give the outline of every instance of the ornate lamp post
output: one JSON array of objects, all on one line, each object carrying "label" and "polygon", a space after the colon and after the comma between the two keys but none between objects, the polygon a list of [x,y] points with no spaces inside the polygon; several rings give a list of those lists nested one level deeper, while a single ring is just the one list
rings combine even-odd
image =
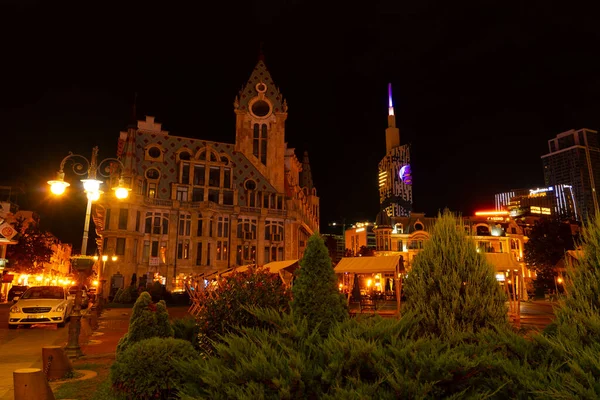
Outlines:
[{"label": "ornate lamp post", "polygon": [[[124,166],[121,161],[115,158],[107,158],[99,162],[97,160],[98,150],[97,146],[93,148],[91,160],[89,160],[84,156],[70,152],[61,162],[56,180],[47,181],[51,188],[51,192],[56,195],[62,195],[70,184],[64,181],[64,168],[68,160],[73,163],[72,168],[74,173],[81,176],[87,174],[87,179],[82,179],[84,190],[88,198],[81,251],[81,262],[73,262],[79,273],[78,289],[76,293],[69,331],[69,338],[66,350],[68,356],[78,357],[82,354],[79,345],[79,336],[81,324],[81,286],[82,272],[86,271],[88,267],[91,269],[90,259],[93,265],[94,257],[86,257],[88,239],[89,235],[89,222],[91,218],[91,212],[92,202],[98,200],[103,192],[100,190],[100,186],[103,182],[97,179],[97,175],[107,178],[111,175],[109,169],[111,164],[116,164],[124,171]],[[127,198],[131,189],[125,187],[122,177],[120,177],[118,186],[113,189],[117,198],[122,199]],[[83,263],[83,259],[88,260]]]}]

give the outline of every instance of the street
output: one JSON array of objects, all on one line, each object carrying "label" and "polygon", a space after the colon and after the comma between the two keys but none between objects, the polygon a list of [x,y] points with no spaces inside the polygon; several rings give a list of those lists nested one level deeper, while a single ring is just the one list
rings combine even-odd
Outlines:
[{"label": "street", "polygon": [[8,312],[11,304],[4,303],[0,303],[0,400],[13,400],[13,372],[18,369],[25,368],[42,368],[42,346],[66,345],[68,336],[68,325],[63,328],[57,328],[56,324],[41,325],[37,325],[30,328],[20,328],[13,330],[8,330]]}]

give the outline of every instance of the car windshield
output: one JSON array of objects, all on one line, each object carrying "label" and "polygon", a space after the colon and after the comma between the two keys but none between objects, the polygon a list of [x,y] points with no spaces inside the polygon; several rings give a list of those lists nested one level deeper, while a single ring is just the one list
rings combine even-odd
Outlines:
[{"label": "car windshield", "polygon": [[33,287],[26,291],[20,299],[64,299],[64,291],[62,287]]},{"label": "car windshield", "polygon": [[14,291],[24,291],[29,287],[27,286],[12,286],[11,290],[12,289]]}]

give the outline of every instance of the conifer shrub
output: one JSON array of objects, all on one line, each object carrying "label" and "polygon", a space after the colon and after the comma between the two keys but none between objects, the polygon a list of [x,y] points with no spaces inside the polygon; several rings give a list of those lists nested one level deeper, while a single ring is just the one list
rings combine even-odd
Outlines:
[{"label": "conifer shrub", "polygon": [[152,298],[148,292],[142,292],[133,307],[130,319],[128,332],[120,339],[116,349],[116,353],[117,357],[131,345],[142,340],[155,337],[166,338],[173,337],[174,334],[173,329],[169,320],[169,316],[165,302],[161,300],[157,303],[152,302]]},{"label": "conifer shrub", "polygon": [[202,350],[207,353],[212,353],[214,341],[219,341],[220,336],[238,327],[252,327],[262,323],[253,315],[244,306],[256,306],[266,308],[271,308],[283,313],[289,309],[290,293],[286,288],[278,275],[272,273],[264,267],[258,267],[239,272],[220,278],[217,285],[206,289],[198,293],[199,302],[202,306],[196,316],[199,332],[198,340]]},{"label": "conifer shrub", "polygon": [[174,319],[171,323],[174,333],[174,338],[179,339],[187,340],[193,345],[195,349],[200,350],[198,336],[200,332],[199,326],[194,317],[188,316],[183,318]]},{"label": "conifer shrub", "polygon": [[457,332],[475,332],[492,325],[507,325],[507,313],[506,298],[495,277],[493,266],[486,260],[484,255],[477,252],[474,244],[464,231],[462,219],[445,209],[438,217],[430,233],[430,238],[425,244],[423,249],[414,259],[412,267],[404,284],[404,291],[407,298],[403,311],[421,316],[420,333],[430,333],[435,335],[450,336]]},{"label": "conifer shrub", "polygon": [[[115,303],[126,304],[132,303],[135,299],[133,296],[132,287],[127,287],[123,288],[119,288],[116,293],[113,299],[114,304]],[[134,289],[136,297],[137,297],[137,291]]]},{"label": "conifer shrub", "polygon": [[292,301],[290,305],[295,314],[300,317],[306,317],[311,328],[318,328],[321,334],[325,335],[333,324],[345,320],[349,315],[346,301],[344,297],[339,291],[336,277],[330,256],[322,238],[319,234],[315,233],[310,237],[303,257],[300,261],[300,267],[295,272],[295,277],[292,289]]},{"label": "conifer shrub", "polygon": [[176,398],[177,393],[183,382],[181,374],[173,367],[174,361],[191,361],[198,357],[197,353],[188,341],[172,338],[161,338],[155,337],[134,343],[125,350],[121,354],[111,367],[110,372],[111,389],[119,395],[123,395],[131,399],[171,399]]}]

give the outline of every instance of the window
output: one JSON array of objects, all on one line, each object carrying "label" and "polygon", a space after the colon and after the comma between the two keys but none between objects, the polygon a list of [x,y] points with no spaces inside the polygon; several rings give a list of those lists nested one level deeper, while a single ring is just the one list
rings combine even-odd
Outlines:
[{"label": "window", "polygon": [[109,208],[106,209],[105,220],[105,225],[104,229],[107,230],[111,229],[110,228],[110,225],[111,209]]},{"label": "window", "polygon": [[217,242],[217,254],[216,256],[217,260],[222,260],[224,261],[228,259],[227,254],[228,256],[228,242],[225,240],[222,241],[220,240],[218,241]]},{"label": "window", "polygon": [[205,172],[206,170],[205,165],[195,165],[194,169],[194,173],[193,182],[194,186],[204,186],[206,177],[205,176]]},{"label": "window", "polygon": [[148,154],[150,157],[155,159],[160,157],[161,156],[161,152],[160,148],[156,147],[152,147],[148,149]]},{"label": "window", "polygon": [[241,217],[243,218],[238,218],[237,237],[246,240],[251,240],[256,239],[257,223],[257,218]]},{"label": "window", "polygon": [[138,232],[139,232],[140,228],[140,226],[141,212],[139,211],[136,212],[136,216],[135,231]]},{"label": "window", "polygon": [[185,202],[188,201],[188,189],[189,188],[185,187],[178,186],[177,189],[176,195],[176,199],[179,201]]},{"label": "window", "polygon": [[217,219],[217,237],[229,237],[229,217],[225,217],[219,216]]},{"label": "window", "polygon": [[283,241],[284,231],[284,225],[283,221],[266,220],[265,225],[265,240],[269,240],[275,242],[279,242]]},{"label": "window", "polygon": [[256,248],[255,246],[245,245],[237,245],[237,264],[240,265],[247,264],[255,262]]},{"label": "window", "polygon": [[135,263],[137,263],[137,259],[138,249],[137,250],[138,244],[138,239],[134,239],[133,253],[132,255],[134,264]]},{"label": "window", "polygon": [[120,209],[119,212],[119,216],[118,229],[121,230],[127,230],[128,216],[128,209]]},{"label": "window", "polygon": [[159,253],[159,242],[157,241],[152,241],[151,246],[151,257],[158,257]]},{"label": "window", "polygon": [[150,198],[156,198],[157,186],[157,184],[153,182],[148,182],[147,196]]},{"label": "window", "polygon": [[253,154],[262,164],[266,165],[267,157],[267,124],[254,124],[253,129]]},{"label": "window", "polygon": [[207,260],[207,265],[211,265],[211,243],[207,243],[207,256],[206,254]]},{"label": "window", "polygon": [[180,241],[178,242],[177,253],[177,258],[180,259],[189,259],[189,241],[185,240],[187,241]]},{"label": "window", "polygon": [[145,233],[150,234],[168,234],[168,221],[169,213],[148,212],[146,213],[145,228]]},{"label": "window", "polygon": [[179,217],[178,235],[182,236],[190,236],[191,226],[191,215],[188,213],[181,213]]},{"label": "window", "polygon": [[116,248],[115,253],[117,255],[124,255],[125,253],[125,249],[126,239],[124,238],[117,238]]},{"label": "window", "polygon": [[187,151],[183,151],[179,153],[179,159],[182,160],[190,160],[191,156],[189,152]]}]

